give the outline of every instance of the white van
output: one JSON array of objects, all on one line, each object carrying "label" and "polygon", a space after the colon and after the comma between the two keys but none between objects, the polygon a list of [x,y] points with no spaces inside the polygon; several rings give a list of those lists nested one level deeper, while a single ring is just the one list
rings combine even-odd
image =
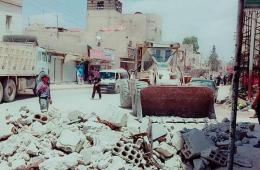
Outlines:
[{"label": "white van", "polygon": [[110,69],[108,70],[104,70],[100,71],[101,85],[100,84],[101,90],[102,92],[115,93],[120,93],[120,81],[123,79],[129,79],[129,76],[127,71],[123,69]]}]

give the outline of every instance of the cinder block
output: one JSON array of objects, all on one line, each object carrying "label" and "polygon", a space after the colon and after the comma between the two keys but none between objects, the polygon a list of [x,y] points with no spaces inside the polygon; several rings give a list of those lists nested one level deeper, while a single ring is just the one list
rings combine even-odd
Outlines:
[{"label": "cinder block", "polygon": [[205,150],[201,152],[201,157],[205,158],[210,161],[216,164],[224,167],[225,165],[226,167],[227,161],[227,160],[226,156],[225,156],[219,152],[218,148],[214,147],[212,147],[210,148]]},{"label": "cinder block", "polygon": [[215,146],[212,140],[206,136],[205,136],[203,132],[197,129],[192,129],[192,130],[184,134],[183,135],[184,143],[183,148],[181,151],[183,155],[184,155],[186,159],[190,159],[192,158],[199,157],[200,156],[200,152],[204,150],[213,146]]}]

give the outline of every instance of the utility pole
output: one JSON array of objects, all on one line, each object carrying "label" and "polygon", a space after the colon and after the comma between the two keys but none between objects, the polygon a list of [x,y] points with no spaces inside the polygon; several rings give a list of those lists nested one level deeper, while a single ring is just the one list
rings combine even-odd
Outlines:
[{"label": "utility pole", "polygon": [[233,170],[234,158],[235,148],[235,144],[236,124],[237,109],[238,97],[238,92],[239,82],[240,72],[241,54],[242,46],[243,30],[243,26],[244,6],[244,0],[238,0],[238,8],[237,23],[237,27],[236,44],[235,59],[234,74],[232,86],[232,108],[231,115],[230,134],[230,142],[231,140],[230,147],[230,151],[228,159],[228,170]]},{"label": "utility pole", "polygon": [[59,35],[59,28],[58,30],[59,20],[58,15],[56,15],[56,20],[57,32],[57,39]]},{"label": "utility pole", "polygon": [[252,97],[252,77],[253,65],[253,61],[255,53],[255,37],[257,22],[256,12],[253,12],[252,16],[252,20],[251,35],[250,47],[249,64],[249,76],[248,91],[248,95],[249,101]]}]

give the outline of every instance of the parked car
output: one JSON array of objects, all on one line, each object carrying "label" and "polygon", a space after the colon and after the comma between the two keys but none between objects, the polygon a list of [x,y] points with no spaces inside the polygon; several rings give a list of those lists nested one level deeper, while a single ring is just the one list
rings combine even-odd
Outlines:
[{"label": "parked car", "polygon": [[120,83],[122,79],[129,79],[129,76],[127,71],[123,69],[110,69],[108,70],[104,70],[100,71],[101,85],[100,84],[101,90],[102,92],[115,93],[120,93]]},{"label": "parked car", "polygon": [[189,85],[194,86],[202,86],[211,88],[214,92],[214,96],[215,102],[217,101],[218,93],[218,88],[215,82],[216,81],[211,80],[198,78],[193,78],[195,79],[192,79],[190,83],[189,84]]}]

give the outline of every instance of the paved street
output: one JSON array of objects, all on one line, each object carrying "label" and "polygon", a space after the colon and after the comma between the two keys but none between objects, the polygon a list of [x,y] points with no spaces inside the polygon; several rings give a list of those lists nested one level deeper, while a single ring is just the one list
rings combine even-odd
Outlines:
[{"label": "paved street", "polygon": [[[54,107],[60,110],[67,111],[65,112],[69,111],[78,110],[87,113],[95,112],[99,114],[104,114],[110,112],[129,112],[129,110],[126,110],[119,107],[120,103],[120,101],[119,94],[103,94],[101,100],[98,99],[98,95],[96,93],[96,99],[94,100],[91,99],[92,88],[85,88],[83,89],[74,89],[58,90],[52,91],[52,93],[53,105],[50,107]],[[17,112],[21,106],[26,106],[31,109],[37,112],[41,111],[39,109],[38,98],[28,94],[25,95],[20,95],[15,102],[9,103],[4,103],[0,105],[0,112],[5,112],[7,108],[10,112]]]},{"label": "paved street", "polygon": [[[76,110],[87,113],[95,112],[99,114],[106,114],[116,112],[120,113],[124,113],[124,112],[128,113],[131,111],[120,107],[120,98],[119,94],[103,94],[101,100],[98,99],[98,95],[96,93],[96,99],[94,100],[91,99],[92,88],[80,88],[78,89],[70,89],[56,90],[52,91],[53,105],[51,106],[56,108],[67,112],[71,111]],[[0,112],[5,112],[8,108],[8,111],[13,112],[17,112],[21,106],[26,106],[35,111],[39,112],[38,98],[33,96],[29,94],[20,95],[15,102],[9,103],[4,103],[0,105]],[[220,122],[224,117],[229,117],[231,111],[230,107],[224,104],[216,104],[215,107],[217,118]],[[238,111],[238,121],[247,121],[257,123],[257,119],[252,119],[248,117],[253,113]],[[222,99],[227,93],[228,95],[229,86],[220,86],[219,90],[219,94]]]}]

